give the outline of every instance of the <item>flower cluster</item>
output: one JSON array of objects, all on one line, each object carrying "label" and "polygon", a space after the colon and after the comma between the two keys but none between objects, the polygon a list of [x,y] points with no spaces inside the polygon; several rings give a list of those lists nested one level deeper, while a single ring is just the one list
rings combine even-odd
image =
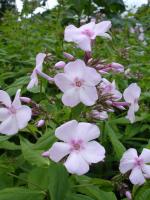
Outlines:
[{"label": "flower cluster", "polygon": [[[52,82],[63,92],[62,101],[65,106],[74,107],[81,103],[87,106],[91,109],[87,116],[89,116],[96,119],[105,120],[109,118],[109,112],[114,112],[115,109],[119,109],[124,111],[127,107],[129,108],[126,117],[131,123],[135,122],[135,112],[137,112],[139,108],[138,102],[141,91],[140,87],[136,83],[132,83],[121,93],[118,89],[115,80],[111,82],[102,76],[111,72],[116,73],[124,73],[124,66],[116,62],[106,63],[102,60],[92,58],[92,48],[95,43],[96,37],[100,36],[111,39],[111,36],[107,33],[111,27],[111,21],[104,21],[97,24],[93,21],[78,28],[73,25],[66,26],[64,37],[65,41],[69,42],[73,42],[86,53],[83,60],[77,59],[71,54],[64,52],[64,57],[68,59],[68,62],[60,61],[55,64],[55,68],[57,72],[55,76],[51,77],[43,72],[43,64],[46,60],[48,54],[42,53],[37,54],[36,59],[36,65],[30,77],[30,81],[27,88],[29,90],[38,85],[38,76],[45,78],[48,82]],[[105,156],[105,148],[96,141],[95,141],[100,135],[100,129],[95,124],[84,122],[77,122],[76,120],[72,120],[65,123],[56,129],[55,134],[59,141],[54,143],[49,150],[43,153],[43,156],[48,157],[55,162],[63,161],[66,168],[70,173],[80,175],[87,173],[89,170],[89,166],[93,163],[97,163],[104,160]],[[9,96],[5,91],[0,91],[0,133],[8,135],[16,134],[21,129],[25,128],[31,118],[31,115],[38,115],[39,111],[39,107],[30,99],[26,97],[20,97],[20,90],[18,90],[15,98],[12,103]],[[121,160],[119,170],[123,174],[131,170],[131,174],[129,178],[133,184],[143,184],[146,178],[150,178],[150,166],[146,164],[150,162],[150,150],[144,149],[139,157],[135,149],[129,149],[123,156]],[[36,126],[39,127],[43,126],[45,122],[43,118],[37,122]],[[21,104],[21,101],[27,103],[31,103],[32,109],[27,106]]]}]

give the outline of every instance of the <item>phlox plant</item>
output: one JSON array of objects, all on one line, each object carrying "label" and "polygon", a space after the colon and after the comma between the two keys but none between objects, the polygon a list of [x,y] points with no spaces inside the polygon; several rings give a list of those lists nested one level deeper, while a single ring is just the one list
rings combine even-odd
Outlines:
[{"label": "phlox plant", "polygon": [[[144,184],[150,177],[150,150],[144,147],[139,157],[136,149],[130,146],[127,150],[119,140],[112,127],[111,120],[112,113],[116,113],[115,117],[125,114],[124,119],[125,123],[130,122],[132,125],[136,120],[135,114],[139,109],[139,101],[141,90],[137,83],[130,83],[129,86],[122,91],[117,87],[117,81],[109,76],[113,76],[117,74],[124,73],[124,66],[115,60],[111,63],[104,62],[99,58],[94,58],[92,50],[96,43],[96,37],[101,37],[107,40],[111,40],[110,30],[112,25],[110,21],[103,21],[98,23],[92,21],[78,28],[73,25],[66,26],[64,33],[64,40],[81,49],[84,53],[84,58],[78,58],[70,52],[62,52],[64,59],[55,63],[53,76],[44,72],[44,64],[48,61],[50,54],[46,52],[36,54],[36,63],[27,86],[28,94],[34,90],[40,83],[39,79],[45,79],[54,90],[59,91],[58,100],[60,106],[64,105],[64,115],[69,109],[69,117],[60,124],[52,113],[45,111],[43,107],[30,97],[24,97],[20,96],[21,90],[16,91],[16,96],[12,102],[7,91],[0,90],[0,133],[7,137],[18,134],[19,130],[23,131],[26,130],[33,133],[33,143],[26,139],[24,134],[19,134],[23,157],[26,161],[30,161],[32,166],[37,166],[36,170],[32,167],[32,171],[28,177],[28,189],[25,194],[27,198],[43,200],[45,199],[60,200],[103,200],[108,199],[112,200],[125,198],[130,199],[134,198],[134,194],[131,194],[131,186],[138,187]],[[110,145],[114,148],[114,153],[116,158],[117,172],[111,176],[104,177],[102,173],[102,167],[108,169],[109,165],[107,158],[109,152],[109,148],[106,144],[107,137],[104,132],[106,131],[111,141]],[[19,196],[19,192],[25,193],[24,188],[24,184],[22,188],[16,187],[16,200],[25,198]],[[40,135],[38,139],[33,130],[44,129],[45,126],[46,133]],[[51,124],[52,132],[49,134],[48,124],[51,117],[56,124]],[[30,125],[35,118],[37,121],[33,129]],[[53,107],[58,106],[55,97],[52,103]],[[44,95],[54,98],[49,92]],[[78,115],[74,118],[73,112],[77,111]],[[26,170],[29,170],[29,166],[25,164]],[[23,180],[27,178],[18,177]]]}]

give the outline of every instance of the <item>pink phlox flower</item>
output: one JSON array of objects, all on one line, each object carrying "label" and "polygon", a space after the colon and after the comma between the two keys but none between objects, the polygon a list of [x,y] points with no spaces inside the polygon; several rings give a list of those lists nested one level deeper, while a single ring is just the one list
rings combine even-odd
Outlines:
[{"label": "pink phlox flower", "polygon": [[123,96],[126,102],[130,104],[129,107],[129,108],[126,118],[130,120],[130,121],[132,124],[135,120],[135,112],[137,112],[139,108],[138,101],[139,98],[141,93],[141,88],[135,83],[133,83],[129,85],[128,88],[126,88],[123,94]]},{"label": "pink phlox flower", "polygon": [[111,27],[111,22],[109,21],[103,21],[97,24],[93,21],[89,23],[81,26],[80,28],[75,27],[74,25],[70,25],[66,27],[65,31],[64,36],[65,41],[69,42],[73,42],[77,44],[78,47],[85,51],[91,51],[91,47],[92,41],[93,40],[97,37],[95,36],[100,36],[108,38],[111,38],[109,34],[107,33]]},{"label": "pink phlox flower", "polygon": [[101,78],[100,74],[96,72],[97,71],[93,68],[86,66],[84,62],[81,60],[75,60],[77,61],[69,62],[64,68],[64,73],[58,73],[54,78],[56,84],[59,88],[64,93],[62,97],[62,102],[67,106],[73,107],[80,103],[81,102],[86,105],[89,106],[94,105],[96,101],[98,98],[97,90],[95,86],[100,82]]},{"label": "pink phlox flower", "polygon": [[98,138],[100,134],[100,130],[99,129],[96,125],[88,123],[83,122],[79,122],[79,124],[76,120],[72,120],[62,125],[56,129],[55,134],[58,139],[62,141],[58,142],[55,142],[50,149],[42,154],[44,156],[48,157],[55,162],[59,162],[60,161],[64,158],[66,158],[64,164],[66,168],[69,172],[73,174],[82,175],[88,172],[89,170],[89,165],[92,163],[97,163],[104,160],[105,156],[105,151],[104,147],[94,140],[94,139]]},{"label": "pink phlox flower", "polygon": [[36,57],[36,66],[33,71],[30,77],[31,80],[30,81],[27,87],[27,89],[32,89],[33,87],[38,85],[38,75],[37,71],[42,72],[43,64],[44,60],[46,56],[46,54],[44,53],[38,53]]},{"label": "pink phlox flower", "polygon": [[8,135],[12,135],[17,133],[20,129],[22,129],[26,127],[28,123],[31,118],[32,113],[31,109],[27,106],[26,105],[22,105],[20,99],[20,91],[22,90],[18,90],[14,99],[12,103],[11,100],[9,96],[5,91],[1,90],[0,91],[0,101],[2,105],[0,108],[0,123],[1,121],[0,128],[0,133]]},{"label": "pink phlox flower", "polygon": [[126,172],[131,171],[129,178],[132,183],[132,184],[136,185],[140,185],[144,184],[146,178],[150,178],[150,165],[146,164],[149,163],[150,163],[150,150],[145,148],[143,150],[139,157],[136,150],[137,149],[131,148],[124,153],[120,161],[120,164],[119,169],[122,174],[125,174]]}]

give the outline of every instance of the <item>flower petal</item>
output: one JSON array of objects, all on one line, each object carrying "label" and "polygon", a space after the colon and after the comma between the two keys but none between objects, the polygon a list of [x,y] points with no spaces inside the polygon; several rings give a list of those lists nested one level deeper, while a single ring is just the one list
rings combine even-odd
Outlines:
[{"label": "flower petal", "polygon": [[85,71],[86,67],[85,63],[83,63],[85,62],[79,59],[75,60],[77,61],[69,62],[64,68],[64,70],[67,76],[67,78],[71,80],[72,81],[74,81],[75,78],[83,78],[84,76]]},{"label": "flower petal", "polygon": [[97,99],[98,99],[98,95],[97,92],[96,87],[93,86],[89,87],[83,86],[85,87],[83,87],[79,90],[80,94],[80,99],[82,103],[88,106],[90,106],[94,105]]},{"label": "flower petal", "polygon": [[10,115],[9,117],[0,124],[0,133],[8,135],[12,135],[17,133],[19,129],[18,128],[17,122],[15,116],[16,115]]},{"label": "flower petal", "polygon": [[69,155],[69,156],[64,164],[68,171],[69,172],[73,174],[82,175],[88,172],[89,170],[89,164],[83,159],[79,153],[73,152]]},{"label": "flower petal", "polygon": [[38,85],[38,79],[36,71],[34,70],[30,77],[31,80],[30,81],[27,87],[28,90],[32,89],[33,87]]},{"label": "flower petal", "polygon": [[132,184],[136,185],[140,185],[144,184],[145,180],[144,176],[141,170],[141,168],[137,167],[135,167],[132,171],[129,177],[129,178],[132,183]]},{"label": "flower petal", "polygon": [[142,170],[144,174],[144,175],[146,178],[150,178],[150,165],[145,164],[142,166]]},{"label": "flower petal", "polygon": [[5,106],[10,107],[11,105],[11,100],[8,94],[9,93],[4,92],[6,91],[0,90],[0,103],[4,104]]},{"label": "flower petal", "polygon": [[77,43],[79,48],[80,48],[84,51],[91,52],[91,39],[90,38],[83,35],[79,38],[81,39],[79,39],[75,42]]},{"label": "flower petal", "polygon": [[138,99],[139,98],[141,93],[141,88],[135,83],[133,83],[129,85],[128,88],[125,89],[123,95],[124,98],[126,102],[130,103],[134,103],[136,99]]},{"label": "flower petal", "polygon": [[7,119],[10,115],[10,113],[8,109],[6,108],[0,108],[0,121],[3,121]]},{"label": "flower petal", "polygon": [[65,142],[70,142],[70,140],[72,140],[76,134],[78,123],[76,120],[72,120],[70,121],[65,123],[56,129],[55,134],[57,138]]},{"label": "flower petal", "polygon": [[103,21],[101,22],[97,24],[96,23],[95,29],[96,30],[94,30],[96,35],[99,36],[100,36],[106,32],[109,31],[109,30],[111,27],[112,26],[111,21]]},{"label": "flower petal", "polygon": [[138,157],[141,158],[144,160],[144,163],[150,163],[150,150],[145,148],[144,148],[140,156]]},{"label": "flower petal", "polygon": [[42,71],[42,65],[46,56],[46,54],[44,53],[38,53],[36,57],[36,69],[39,69],[37,70]]},{"label": "flower petal", "polygon": [[27,106],[23,105],[22,107],[21,105],[21,108],[17,110],[16,114],[16,118],[19,129],[22,129],[26,127],[28,123],[31,119],[32,113],[31,109]]},{"label": "flower petal", "polygon": [[79,92],[78,93],[78,88],[73,88],[68,90],[63,94],[62,99],[62,103],[63,101],[64,105],[68,106],[73,107],[80,103]]},{"label": "flower petal", "polygon": [[81,153],[82,157],[89,163],[96,163],[104,160],[105,156],[105,151],[104,147],[97,142],[95,141],[90,141],[92,142],[88,142],[85,147],[86,148],[82,150]]},{"label": "flower petal", "polygon": [[97,73],[97,72],[94,68],[88,67],[86,67],[86,71],[84,75],[84,80],[86,80],[87,84],[88,82],[90,86],[95,86],[101,81],[101,77],[99,73]]},{"label": "flower petal", "polygon": [[79,32],[78,28],[73,25],[70,25],[65,28],[64,36],[64,40],[68,42],[71,42],[77,39]]},{"label": "flower petal", "polygon": [[90,141],[99,137],[100,133],[100,129],[94,124],[84,122],[80,122],[77,127],[76,134],[76,136],[75,134],[76,139],[80,139],[84,141],[85,142],[86,142]]},{"label": "flower petal", "polygon": [[126,118],[130,120],[131,123],[134,123],[135,121],[135,114],[134,105],[130,104],[132,105],[130,106],[128,111],[127,114]]},{"label": "flower petal", "polygon": [[13,99],[12,105],[15,109],[19,109],[21,106],[20,94],[21,90],[19,90],[21,89],[17,90],[14,100]]},{"label": "flower petal", "polygon": [[69,144],[61,142],[57,142],[53,144],[49,151],[49,155],[50,159],[56,162],[58,162],[63,158],[70,153],[71,149]]},{"label": "flower petal", "polygon": [[72,84],[71,80],[69,80],[67,76],[65,75],[67,74],[61,73],[58,74],[54,77],[55,83],[59,88],[60,90],[64,92],[72,88],[74,86],[70,85]]},{"label": "flower petal", "polygon": [[119,169],[122,174],[123,174],[130,170],[134,167],[136,157],[137,159],[138,157],[136,149],[131,148],[127,150],[123,155],[120,161],[120,164]]}]

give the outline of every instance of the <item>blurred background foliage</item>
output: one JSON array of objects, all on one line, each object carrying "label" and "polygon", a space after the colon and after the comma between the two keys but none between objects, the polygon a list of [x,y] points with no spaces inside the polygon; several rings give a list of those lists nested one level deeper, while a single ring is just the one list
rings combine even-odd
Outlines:
[{"label": "blurred background foliage", "polygon": [[[149,85],[150,79],[150,58],[149,54],[150,50],[150,9],[149,5],[145,5],[138,9],[136,13],[129,12],[126,16],[122,17],[122,13],[126,10],[123,0],[59,0],[59,5],[51,10],[47,10],[41,14],[34,14],[35,8],[45,5],[46,1],[32,0],[33,1],[25,0],[21,14],[17,11],[13,0],[0,0],[0,89],[6,90],[9,94],[13,96],[18,88],[22,88],[22,94],[30,97],[43,107],[47,124],[46,127],[39,129],[35,127],[36,122],[44,116],[33,117],[33,120],[27,128],[19,133],[21,138],[17,135],[10,138],[3,136],[0,137],[0,147],[1,151],[0,164],[0,189],[0,200],[8,200],[13,198],[8,195],[13,194],[15,200],[33,199],[72,200],[108,200],[123,199],[122,191],[125,187],[119,188],[119,185],[126,183],[131,190],[132,188],[128,181],[120,176],[118,170],[118,162],[125,149],[132,147],[137,148],[139,153],[143,147],[150,148],[150,115],[149,111],[150,101],[150,89]],[[130,83],[137,82],[142,89],[142,93],[140,101],[140,109],[136,117],[137,122],[131,125],[124,117],[126,112],[113,112],[109,118],[109,124],[99,121],[95,121],[100,128],[102,133],[101,140],[107,151],[106,163],[93,167],[88,176],[78,177],[74,176],[68,179],[68,177],[62,166],[51,165],[49,170],[47,167],[48,160],[41,158],[40,152],[48,149],[55,140],[53,135],[56,127],[65,122],[73,118],[79,121],[85,120],[80,112],[89,110],[82,105],[72,109],[63,106],[60,99],[61,95],[54,85],[49,84],[43,79],[40,80],[40,87],[31,92],[26,90],[30,75],[35,65],[35,57],[38,52],[47,52],[51,54],[51,58],[44,66],[44,71],[52,76],[57,73],[53,65],[58,61],[64,59],[62,52],[66,51],[74,55],[78,58],[82,58],[84,53],[80,50],[75,48],[74,44],[65,43],[63,37],[64,29],[67,24],[74,23],[77,27],[89,21],[93,18],[96,18],[97,22],[106,19],[111,20],[113,24],[111,31],[112,41],[105,40],[98,37],[93,52],[93,56],[107,62],[118,62],[125,66],[126,73],[119,75],[110,75],[105,77],[115,81],[122,92]],[[135,200],[150,200],[150,194],[149,188],[150,181],[146,186],[139,188],[133,187],[133,195]],[[142,24],[145,36],[144,41],[138,40],[138,33],[132,33],[130,29],[136,26],[136,22]],[[62,197],[63,192],[59,183],[63,178],[66,189]],[[59,192],[53,188],[52,181],[59,188]],[[19,189],[20,185],[31,190]],[[57,176],[57,173],[63,174],[64,178]],[[46,119],[47,113],[50,113],[50,117]],[[49,177],[46,173],[53,174]],[[49,196],[45,191],[49,190]]]}]

